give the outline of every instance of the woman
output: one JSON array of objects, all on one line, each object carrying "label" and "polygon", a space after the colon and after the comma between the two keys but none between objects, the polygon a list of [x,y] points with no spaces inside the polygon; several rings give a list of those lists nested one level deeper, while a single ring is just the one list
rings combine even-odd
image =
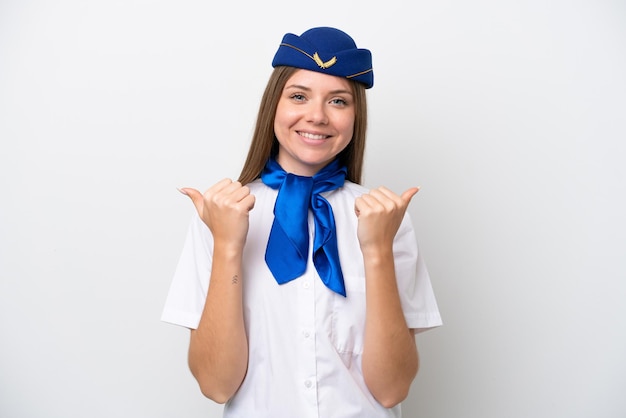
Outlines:
[{"label": "woman", "polygon": [[369,191],[360,185],[367,117],[365,90],[373,86],[371,55],[367,49],[359,49],[349,35],[332,27],[310,28],[300,36],[286,33],[273,61],[274,69],[263,96],[249,154],[238,181],[222,180],[202,194],[193,188],[180,189],[192,199],[199,215],[193,219],[166,304],[162,320],[191,328],[189,366],[204,395],[225,405],[224,417],[397,417],[420,364],[414,333],[442,324],[428,275],[417,250],[414,231],[405,210],[418,189],[413,187],[398,195],[383,187]]}]

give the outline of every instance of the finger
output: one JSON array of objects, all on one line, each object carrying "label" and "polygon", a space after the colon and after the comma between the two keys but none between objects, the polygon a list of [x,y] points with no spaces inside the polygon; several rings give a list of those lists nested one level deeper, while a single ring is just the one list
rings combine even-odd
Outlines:
[{"label": "finger", "polygon": [[354,202],[358,204],[358,208],[362,211],[371,210],[379,205],[380,205],[379,199],[378,199],[370,193],[368,193],[358,197],[360,198]]},{"label": "finger", "polygon": [[383,210],[388,212],[393,210],[398,207],[401,207],[404,203],[399,196],[390,190],[384,187],[379,187],[379,188],[371,190],[369,195],[370,199],[370,205],[373,207],[379,207],[379,209]]},{"label": "finger", "polygon": [[203,195],[197,190],[193,188],[179,188],[178,190],[183,194],[189,197],[192,201],[198,213],[202,213],[203,203]]},{"label": "finger", "polygon": [[254,208],[256,199],[254,195],[250,194],[246,195],[241,201],[242,204],[247,208],[248,212],[252,210]]},{"label": "finger", "polygon": [[224,191],[228,191],[235,202],[239,202],[243,200],[250,195],[250,190],[248,186],[243,186],[238,182],[234,182],[232,185],[224,189]]},{"label": "finger", "polygon": [[419,192],[420,188],[418,187],[413,187],[406,190],[406,191],[402,193],[401,198],[405,203],[407,205],[408,205],[413,197]]},{"label": "finger", "polygon": [[399,203],[400,197],[393,192],[387,188],[383,186],[377,188],[370,191],[369,195],[373,198],[378,202],[382,204],[385,204],[389,202],[394,203]]},{"label": "finger", "polygon": [[230,179],[228,178],[224,178],[212,186],[206,192],[212,195],[213,195],[222,191],[228,191],[229,186],[231,189],[237,187],[235,183]]},{"label": "finger", "polygon": [[384,195],[393,200],[398,202],[401,200],[405,202],[410,199],[419,191],[420,187],[413,187],[406,190],[401,196],[395,193],[389,189],[383,186],[382,186],[375,190],[377,190]]},{"label": "finger", "polygon": [[361,210],[363,210],[369,205],[364,201],[363,196],[361,196],[355,199],[355,201],[354,210],[357,217],[359,217],[361,213]]}]

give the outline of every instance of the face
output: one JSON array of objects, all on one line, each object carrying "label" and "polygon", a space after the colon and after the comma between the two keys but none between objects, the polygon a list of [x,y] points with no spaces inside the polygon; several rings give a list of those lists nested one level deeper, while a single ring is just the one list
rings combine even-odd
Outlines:
[{"label": "face", "polygon": [[286,83],[278,103],[274,124],[274,131],[279,144],[277,161],[285,171],[302,176],[312,176],[329,163],[350,143],[353,135],[355,116],[355,105],[351,85],[346,79],[306,70],[297,70]]}]

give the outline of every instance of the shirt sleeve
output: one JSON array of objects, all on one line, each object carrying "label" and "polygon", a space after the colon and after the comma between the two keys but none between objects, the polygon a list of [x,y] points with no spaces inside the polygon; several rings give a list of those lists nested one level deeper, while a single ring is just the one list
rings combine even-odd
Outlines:
[{"label": "shirt sleeve", "polygon": [[194,214],[189,226],[186,239],[169,290],[161,317],[162,321],[192,329],[197,329],[206,299],[212,263],[212,252],[213,240],[210,231],[197,214]]},{"label": "shirt sleeve", "polygon": [[429,274],[419,249],[411,219],[407,212],[394,241],[394,254],[397,283],[403,310],[408,327],[420,332],[442,325],[442,320],[432,286]]}]

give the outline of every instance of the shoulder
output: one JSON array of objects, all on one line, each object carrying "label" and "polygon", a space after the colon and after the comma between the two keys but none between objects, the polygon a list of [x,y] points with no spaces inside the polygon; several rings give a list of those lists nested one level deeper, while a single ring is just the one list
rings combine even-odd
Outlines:
[{"label": "shoulder", "polygon": [[327,193],[325,197],[335,199],[342,198],[350,198],[354,199],[360,196],[369,192],[369,189],[363,186],[349,181],[345,181],[344,185],[340,188],[336,190]]},{"label": "shoulder", "polygon": [[343,189],[348,193],[353,195],[357,197],[364,194],[369,192],[369,189],[362,185],[358,184],[348,181],[347,180],[344,184]]},{"label": "shoulder", "polygon": [[256,191],[265,188],[267,188],[268,187],[264,185],[260,178],[255,180],[254,180],[247,184],[245,185],[251,189],[249,190],[254,190]]},{"label": "shoulder", "polygon": [[255,199],[255,210],[251,212],[255,216],[259,215],[259,212],[269,211],[273,216],[273,208],[278,194],[278,190],[275,190],[266,185],[259,179],[247,184],[247,186]]},{"label": "shoulder", "polygon": [[271,188],[263,183],[261,179],[257,179],[245,185],[250,189],[250,192],[256,196],[271,195],[275,196],[278,191]]},{"label": "shoulder", "polygon": [[322,196],[333,206],[343,205],[345,204],[349,205],[353,205],[356,199],[364,194],[368,193],[368,189],[358,184],[347,181],[345,181],[344,185],[338,189],[327,192],[322,193]]}]

